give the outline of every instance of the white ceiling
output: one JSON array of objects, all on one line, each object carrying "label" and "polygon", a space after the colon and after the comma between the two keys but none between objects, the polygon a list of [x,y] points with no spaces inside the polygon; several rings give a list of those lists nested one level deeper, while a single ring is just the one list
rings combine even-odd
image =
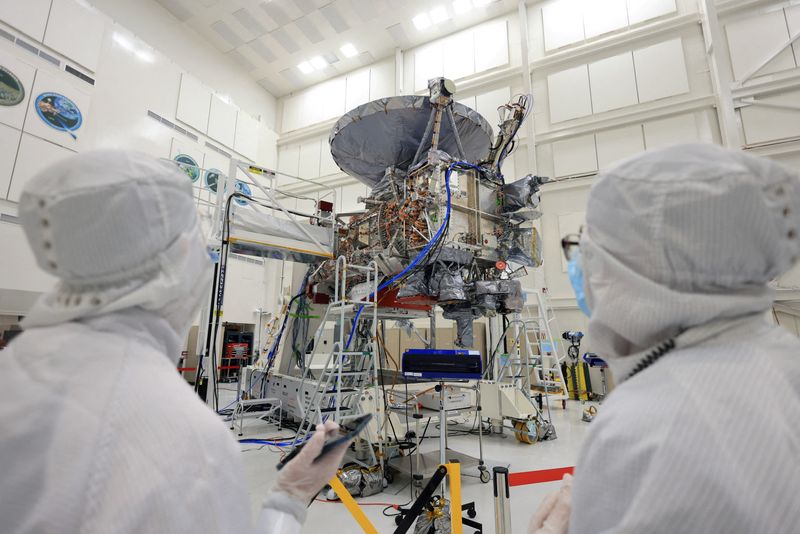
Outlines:
[{"label": "white ceiling", "polygon": [[[516,9],[517,0],[495,0],[483,7],[475,8],[464,14],[455,14],[452,0],[163,0],[155,0],[175,17],[197,32],[215,47],[243,66],[257,82],[275,96],[279,97],[394,54],[395,47],[409,48]],[[426,12],[440,5],[446,7],[451,19],[422,31],[413,27],[412,18],[422,12]],[[331,64],[324,69],[307,75],[300,72],[296,65],[315,56],[323,56]],[[344,43],[352,43],[360,54],[346,59],[339,49]]]}]

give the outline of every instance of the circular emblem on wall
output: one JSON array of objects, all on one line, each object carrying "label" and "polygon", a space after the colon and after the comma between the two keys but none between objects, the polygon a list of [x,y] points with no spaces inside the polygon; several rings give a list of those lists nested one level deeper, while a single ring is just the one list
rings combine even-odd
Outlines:
[{"label": "circular emblem on wall", "polygon": [[[248,184],[237,180],[235,186],[235,190],[240,193],[250,196],[252,196],[251,190]],[[234,199],[237,204],[244,206],[248,204],[248,200],[240,197],[235,197]]]},{"label": "circular emblem on wall", "polygon": [[186,154],[179,154],[174,157],[174,161],[178,162],[183,171],[188,175],[192,182],[196,182],[200,176],[200,169],[195,159]]},{"label": "circular emblem on wall", "polygon": [[0,66],[0,106],[13,106],[23,102],[25,95],[25,90],[23,85],[17,76],[6,67]]},{"label": "circular emblem on wall", "polygon": [[206,171],[204,178],[206,187],[210,190],[215,193],[217,192],[217,185],[222,174],[220,170],[212,168]]},{"label": "circular emblem on wall", "polygon": [[57,93],[47,92],[41,94],[37,97],[35,102],[36,110],[39,116],[46,124],[55,129],[67,132],[75,139],[77,139],[73,132],[81,127],[82,121],[82,115],[77,105],[67,97]]}]

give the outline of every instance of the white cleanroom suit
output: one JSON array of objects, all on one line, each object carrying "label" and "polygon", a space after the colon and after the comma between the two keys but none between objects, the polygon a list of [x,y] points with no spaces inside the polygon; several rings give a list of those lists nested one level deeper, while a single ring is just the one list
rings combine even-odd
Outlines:
[{"label": "white cleanroom suit", "polygon": [[[58,278],[58,286],[41,297],[23,322],[25,330],[0,355],[0,526],[2,533],[192,533],[299,532],[311,489],[279,479],[278,487],[264,503],[257,527],[253,527],[240,449],[222,421],[210,411],[175,370],[182,343],[202,297],[209,295],[212,266],[197,220],[189,180],[174,164],[140,154],[117,151],[98,151],[76,156],[44,171],[27,184],[20,202],[20,218],[39,265]],[[317,491],[332,473],[313,471],[319,477]],[[325,435],[317,434],[315,444],[321,447]]]},{"label": "white cleanroom suit", "polygon": [[684,145],[651,152],[632,158],[598,177],[590,192],[586,225],[580,247],[591,318],[587,333],[597,354],[607,360],[619,385],[600,409],[580,455],[574,479],[569,530],[574,533],[798,532],[800,519],[800,340],[766,319],[775,295],[768,283],[788,270],[800,257],[800,177],[774,162],[710,145]]}]

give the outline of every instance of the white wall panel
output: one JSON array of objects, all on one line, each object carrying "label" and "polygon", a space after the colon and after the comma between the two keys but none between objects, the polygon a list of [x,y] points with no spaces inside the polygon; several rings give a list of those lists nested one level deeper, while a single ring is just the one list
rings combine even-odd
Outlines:
[{"label": "white wall panel", "polygon": [[677,8],[675,0],[628,0],[628,13],[629,23],[632,25],[651,19],[676,12]]},{"label": "white wall panel", "polygon": [[331,153],[327,135],[320,138],[320,176],[325,176],[342,173],[334,161]]},{"label": "white wall panel", "polygon": [[[475,62],[476,50],[473,31],[467,30],[456,34],[444,39],[442,43],[443,51],[443,57],[448,59],[444,62],[443,69],[443,76],[450,79],[455,80],[468,76],[476,72]],[[481,46],[485,45],[481,41]]]},{"label": "white wall panel", "polygon": [[[20,60],[0,49],[0,65],[8,69],[18,78],[22,85],[24,90],[24,97],[21,102],[13,106],[0,106],[0,122],[18,129],[22,129],[32,90],[36,70],[34,66]],[[0,188],[0,194],[4,193],[4,189]]]},{"label": "white wall panel", "polygon": [[480,72],[505,65],[509,63],[508,42],[508,34],[507,23],[504,19],[487,23],[474,28],[475,72]]},{"label": "white wall panel", "polygon": [[4,0],[0,2],[0,20],[15,28],[29,36],[39,41],[43,40],[48,15],[51,5],[51,0]]},{"label": "white wall panel", "polygon": [[442,41],[438,41],[417,49],[414,54],[414,90],[419,91],[427,88],[427,84],[429,79],[442,76],[444,66]]},{"label": "white wall panel", "polygon": [[511,97],[511,91],[510,87],[503,87],[476,96],[476,109],[489,123],[495,131],[499,118],[497,108],[508,103]]},{"label": "white wall panel", "polygon": [[644,151],[644,143],[642,125],[635,125],[627,127],[599,132],[596,135],[596,142],[599,170],[605,170],[611,168],[617,163],[629,157]]},{"label": "white wall panel", "polygon": [[317,138],[301,144],[299,150],[299,157],[298,176],[305,179],[316,179],[320,174],[321,138]]},{"label": "white wall panel", "polygon": [[255,161],[258,159],[259,133],[260,123],[244,111],[239,110],[236,121],[236,126],[234,144],[233,149],[248,158]]},{"label": "white wall panel", "polygon": [[232,148],[234,144],[236,130],[237,112],[237,108],[214,95],[212,97],[209,115],[208,130],[209,137],[227,146]]},{"label": "white wall panel", "polygon": [[[73,150],[77,150],[82,146],[81,141],[88,128],[90,118],[88,114],[90,107],[90,98],[87,93],[79,89],[66,77],[71,75],[58,72],[39,69],[36,74],[36,78],[32,89],[23,130],[24,131]],[[71,132],[62,131],[51,126],[40,117],[37,111],[36,98],[44,92],[53,92],[67,97],[77,106],[81,113],[82,122],[78,128]]]},{"label": "white wall panel", "polygon": [[372,65],[370,69],[370,92],[369,101],[396,95],[395,82],[395,70],[394,59],[383,61]]},{"label": "white wall panel", "polygon": [[635,75],[631,51],[626,53],[614,56],[589,64],[589,76],[591,88],[592,108],[595,114],[602,112],[638,104]]},{"label": "white wall panel", "polygon": [[552,144],[554,168],[556,177],[570,176],[591,173],[598,169],[594,134],[589,134],[561,141],[557,141]]},{"label": "white wall panel", "polygon": [[[786,18],[782,9],[753,17],[733,21],[726,25],[726,29],[732,64],[735,79],[740,80],[754,69],[783,44],[789,40]],[[795,64],[791,48],[787,47],[763,67],[757,71],[757,76],[794,68]]]},{"label": "white wall panel", "polygon": [[542,13],[544,32],[544,42],[546,50],[553,50],[584,40],[585,36],[583,23],[582,2],[578,0],[560,0],[542,7]]},{"label": "white wall panel", "polygon": [[[299,161],[300,149],[299,144],[291,144],[279,148],[278,159],[278,171],[291,176],[298,176],[299,172]],[[282,183],[279,176],[279,183]]]},{"label": "white wall panel", "polygon": [[212,94],[210,90],[204,86],[190,75],[183,73],[181,79],[176,116],[177,119],[203,133],[207,132]]},{"label": "white wall panel", "polygon": [[323,93],[318,101],[306,100],[306,106],[309,108],[319,106],[322,111],[321,121],[328,120],[339,117],[345,113],[346,83],[346,79],[344,77],[332,80],[322,84]]},{"label": "white wall panel", "polygon": [[11,201],[18,202],[24,186],[35,174],[75,153],[75,152],[29,134],[23,133],[7,198]]},{"label": "white wall panel", "polygon": [[689,92],[689,85],[683,46],[681,37],[633,51],[638,92],[640,102],[647,102]]},{"label": "white wall panel", "polygon": [[700,140],[697,128],[697,123],[693,114],[686,114],[648,122],[644,124],[645,146],[647,150],[669,145],[696,142]]},{"label": "white wall panel", "polygon": [[586,39],[603,34],[628,26],[628,15],[627,11],[626,0],[592,0],[584,4],[584,21],[585,35]]},{"label": "white wall panel", "polygon": [[592,108],[588,69],[585,64],[577,67],[551,74],[547,77],[548,89],[548,96],[551,124],[592,114]]},{"label": "white wall panel", "polygon": [[53,0],[48,23],[44,39],[44,43],[71,59],[93,71],[97,70],[97,63],[105,30],[105,22],[102,15],[72,0]]},{"label": "white wall panel", "polygon": [[358,183],[342,186],[337,193],[337,201],[339,204],[339,212],[350,212],[364,209],[364,204],[359,202],[358,203],[358,198],[367,196],[368,190],[364,184]]},{"label": "white wall panel", "polygon": [[460,103],[474,110],[476,110],[476,97],[474,96],[469,96],[471,97],[460,98],[462,99],[457,99],[456,102]]},{"label": "white wall panel", "polygon": [[6,198],[9,187],[22,133],[20,130],[4,125],[0,124],[0,198]]},{"label": "white wall panel", "polygon": [[[800,111],[755,105],[741,108],[741,118],[747,143],[752,144],[800,136]],[[756,100],[773,105],[784,105],[797,107],[800,102],[800,91],[794,91],[768,97],[760,97]]]},{"label": "white wall panel", "polygon": [[346,90],[345,109],[349,111],[369,101],[370,87],[370,69],[363,69],[347,75],[346,80]]}]

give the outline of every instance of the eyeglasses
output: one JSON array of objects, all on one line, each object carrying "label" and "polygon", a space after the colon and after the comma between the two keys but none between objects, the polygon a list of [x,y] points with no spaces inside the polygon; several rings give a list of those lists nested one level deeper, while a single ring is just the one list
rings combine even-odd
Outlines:
[{"label": "eyeglasses", "polygon": [[562,238],[561,243],[562,249],[567,261],[572,261],[576,256],[579,252],[580,248],[580,242],[581,234],[574,234],[569,234]]}]

